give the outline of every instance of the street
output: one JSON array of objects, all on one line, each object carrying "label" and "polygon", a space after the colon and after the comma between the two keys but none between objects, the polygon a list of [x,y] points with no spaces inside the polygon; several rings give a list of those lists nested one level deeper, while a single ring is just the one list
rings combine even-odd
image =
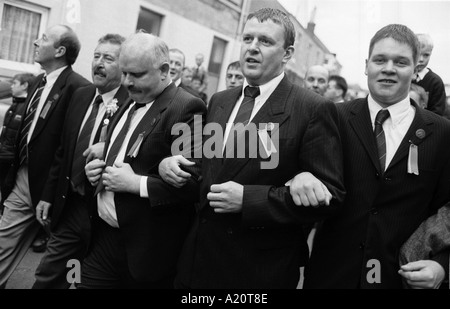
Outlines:
[{"label": "street", "polygon": [[34,274],[37,267],[38,266],[43,255],[43,253],[36,253],[30,248],[26,255],[8,281],[7,286],[6,284],[6,289],[31,289],[34,282]]}]

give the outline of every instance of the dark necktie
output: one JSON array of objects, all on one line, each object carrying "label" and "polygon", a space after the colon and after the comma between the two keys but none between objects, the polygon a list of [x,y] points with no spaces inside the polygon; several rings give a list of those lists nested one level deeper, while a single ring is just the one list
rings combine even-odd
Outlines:
[{"label": "dark necktie", "polygon": [[20,134],[20,140],[19,144],[20,150],[19,154],[20,164],[28,163],[28,139],[29,131],[33,121],[43,90],[46,84],[46,77],[44,76],[41,81],[36,91],[33,99],[26,114]]},{"label": "dark necktie", "polygon": [[71,177],[72,184],[75,191],[84,196],[85,171],[84,168],[86,163],[86,159],[83,155],[84,151],[88,148],[91,137],[98,113],[100,104],[103,102],[101,95],[98,95],[92,105],[92,110],[85,123],[78,137],[77,143],[75,149],[73,162],[72,166]]},{"label": "dark necktie", "polygon": [[[117,157],[123,143],[128,132],[131,122],[133,116],[136,110],[142,107],[146,106],[146,104],[139,103],[135,103],[133,107],[129,111],[127,118],[121,130],[114,141],[107,155],[105,168],[113,165]],[[95,192],[96,196],[100,191],[104,189],[103,180],[101,176]]]},{"label": "dark necktie", "polygon": [[[244,90],[244,98],[239,109],[237,114],[234,120],[234,124],[242,123],[245,127],[248,123],[254,107],[255,102],[255,98],[260,95],[260,91],[259,87],[255,87],[247,86]],[[236,149],[238,136],[234,136],[234,138],[230,138],[232,134],[239,133],[232,129],[228,137],[226,145],[224,151],[224,156],[230,158],[236,153]],[[234,141],[234,147],[230,144]],[[226,150],[228,149],[230,153]]]},{"label": "dark necktie", "polygon": [[376,139],[378,150],[378,155],[380,163],[382,173],[384,173],[385,169],[386,159],[386,141],[384,131],[382,125],[389,117],[390,115],[389,111],[387,109],[383,109],[378,112],[378,113],[375,120],[375,127],[374,132]]}]

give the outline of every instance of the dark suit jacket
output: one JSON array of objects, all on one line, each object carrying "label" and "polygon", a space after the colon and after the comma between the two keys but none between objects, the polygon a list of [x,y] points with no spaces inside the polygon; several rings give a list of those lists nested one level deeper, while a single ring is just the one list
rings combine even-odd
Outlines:
[{"label": "dark suit jacket", "polygon": [[[308,255],[308,248],[301,224],[321,220],[337,211],[344,194],[342,156],[340,137],[338,132],[336,108],[334,104],[309,91],[292,84],[285,77],[252,120],[256,125],[270,123],[279,124],[279,164],[273,169],[261,169],[261,162],[269,160],[260,157],[239,159],[203,158],[202,167],[203,180],[201,184],[200,205],[194,226],[187,239],[178,269],[177,284],[195,288],[296,288],[299,278],[299,266],[304,265]],[[283,185],[297,174],[304,171],[309,171],[325,183],[335,198],[331,206],[322,208],[298,207],[294,205],[287,186]],[[216,214],[210,206],[206,197],[212,184],[219,184],[234,181],[244,186],[243,207],[242,214]],[[225,125],[242,91],[242,86],[215,94],[211,99],[208,112],[207,123],[219,123],[225,133]]]},{"label": "dark suit jacket", "polygon": [[[306,268],[304,288],[401,288],[401,278],[398,274],[398,258],[400,247],[414,231],[424,219],[434,212],[450,198],[450,147],[446,147],[450,138],[450,123],[432,112],[422,109],[412,102],[416,109],[416,115],[409,129],[384,174],[381,172],[377,152],[376,140],[373,133],[367,99],[358,99],[351,102],[338,104],[338,111],[340,119],[340,129],[344,150],[345,186],[347,193],[342,212],[332,218],[328,218],[316,235],[310,261]],[[419,175],[407,174],[408,155],[411,142],[417,146]],[[381,283],[369,283],[366,276],[375,277],[370,271],[375,270],[372,259],[378,260],[381,279]],[[417,130],[423,130],[424,136]]]},{"label": "dark suit jacket", "polygon": [[[127,155],[140,133],[144,133],[144,138],[136,158],[126,155],[124,162],[129,163],[136,174],[144,176],[149,176],[147,186],[149,195],[148,199],[142,198],[138,195],[126,193],[115,193],[114,198],[118,221],[126,246],[126,252],[130,272],[136,281],[156,282],[174,275],[178,257],[192,219],[194,207],[192,202],[188,202],[182,197],[188,193],[190,188],[178,189],[174,188],[167,184],[158,176],[158,165],[162,159],[172,155],[171,150],[172,142],[181,136],[178,132],[172,135],[172,129],[176,123],[185,123],[193,127],[194,115],[206,115],[206,108],[204,102],[171,83],[159,96],[145,115],[133,133],[126,149]],[[111,124],[113,128],[127,109],[125,107]],[[111,128],[104,149],[108,149],[113,129]]]},{"label": "dark suit jacket", "polygon": [[[28,172],[30,192],[34,208],[40,200],[56,151],[60,144],[60,139],[64,121],[69,102],[75,90],[91,83],[80,75],[72,70],[70,65],[60,75],[53,86],[47,98],[44,106],[50,104],[45,120],[41,115],[34,130],[28,145],[29,153],[29,157]],[[7,183],[2,196],[5,200],[11,192],[15,182],[17,172],[19,168],[19,151],[16,151],[15,163],[8,176]],[[43,75],[39,75],[29,94],[26,104],[28,108],[31,99],[34,94]],[[16,147],[19,147],[20,133],[16,142]],[[22,120],[22,125],[25,118],[23,115]]]},{"label": "dark suit jacket", "polygon": [[[96,87],[92,85],[77,89],[72,96],[65,121],[62,136],[62,142],[56,153],[55,159],[42,195],[42,200],[52,204],[52,227],[54,227],[58,221],[66,203],[67,198],[71,189],[71,172],[75,149],[82,123],[88,109],[96,93]],[[120,87],[115,96],[118,101],[118,105],[122,106],[128,98],[128,93],[125,87]]]}]

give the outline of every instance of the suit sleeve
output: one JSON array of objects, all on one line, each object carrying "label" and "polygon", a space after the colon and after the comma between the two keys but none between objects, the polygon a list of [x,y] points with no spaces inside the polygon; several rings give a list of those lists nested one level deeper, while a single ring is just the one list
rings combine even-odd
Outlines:
[{"label": "suit sleeve", "polygon": [[432,85],[432,88],[430,92],[430,97],[429,97],[427,109],[437,114],[442,116],[444,114],[446,106],[446,98],[445,87],[441,79],[440,78],[436,78]]},{"label": "suit sleeve", "polygon": [[[187,184],[181,188],[176,188],[164,182],[159,175],[149,175],[147,182],[147,186],[150,204],[152,206],[158,206],[170,204],[177,204],[189,202],[194,202],[198,201],[199,193],[199,183],[198,179],[190,179]],[[202,147],[201,136],[194,139],[194,133],[202,134],[194,129],[194,119],[202,119],[201,127],[202,129],[206,113],[206,106],[198,97],[188,102],[182,102],[184,108],[182,109],[178,119],[175,123],[185,123],[189,125],[191,134],[190,139],[192,141],[200,139],[200,145],[189,144],[191,145],[190,151],[192,155],[195,150],[195,147]],[[192,174],[201,175],[201,158],[192,159],[196,164],[194,168],[189,171]],[[172,135],[172,143],[182,136],[179,135]],[[166,128],[170,132],[171,128]],[[195,158],[193,154],[190,158]]]},{"label": "suit sleeve", "polygon": [[[330,206],[325,206],[316,208],[310,207],[300,207],[295,205],[289,192],[289,187],[285,187],[249,185],[244,186],[243,211],[243,224],[250,227],[257,226],[266,226],[295,225],[319,221],[324,219],[338,211],[345,194],[343,182],[343,158],[341,141],[338,126],[338,119],[336,107],[331,103],[319,102],[312,106],[312,111],[309,123],[301,142],[300,150],[298,154],[298,161],[301,168],[298,172],[309,172],[323,182],[333,196]],[[279,158],[282,160],[282,153]]]}]

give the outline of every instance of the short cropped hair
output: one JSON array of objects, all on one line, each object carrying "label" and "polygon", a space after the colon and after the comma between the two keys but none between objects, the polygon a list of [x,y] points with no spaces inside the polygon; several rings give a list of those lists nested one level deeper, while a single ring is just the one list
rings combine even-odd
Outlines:
[{"label": "short cropped hair", "polygon": [[342,76],[337,75],[333,75],[329,77],[329,82],[333,80],[335,81],[337,87],[343,91],[342,97],[345,98],[346,94],[348,90],[348,85],[346,81]]},{"label": "short cropped hair", "polygon": [[284,29],[285,40],[284,47],[285,49],[289,47],[294,45],[295,41],[295,34],[296,34],[294,25],[290,19],[287,14],[280,10],[271,8],[263,8],[259,10],[248,15],[247,21],[253,18],[257,18],[257,20],[261,23],[267,20],[270,20],[275,23],[281,25]]},{"label": "short cropped hair", "polygon": [[386,38],[391,38],[400,43],[403,43],[409,46],[412,50],[413,55],[413,59],[415,66],[418,62],[419,55],[420,49],[420,45],[417,37],[411,29],[406,26],[399,24],[389,24],[378,31],[373,37],[370,42],[369,51],[369,59],[372,52],[375,44],[380,41]]},{"label": "short cropped hair", "polygon": [[76,34],[73,30],[73,29],[68,26],[64,25],[60,25],[66,29],[66,30],[61,36],[58,41],[55,42],[54,45],[55,48],[62,46],[66,48],[65,59],[67,64],[72,65],[74,64],[79,54],[81,47],[80,41],[79,40]]},{"label": "short cropped hair", "polygon": [[240,70],[241,68],[241,66],[239,61],[235,61],[235,62],[230,63],[227,68],[227,71],[231,70],[229,69],[233,69]]},{"label": "short cropped hair", "polygon": [[107,34],[101,37],[98,41],[99,44],[108,43],[118,45],[123,45],[121,44],[125,41],[125,37],[122,36],[118,34],[113,34],[109,33],[111,34]]},{"label": "short cropped hair", "polygon": [[19,73],[21,74],[17,74],[12,78],[13,82],[14,80],[18,80],[22,86],[24,83],[28,83],[27,92],[30,92],[31,88],[32,84],[33,85],[36,78],[36,77],[34,74],[30,73]]}]

